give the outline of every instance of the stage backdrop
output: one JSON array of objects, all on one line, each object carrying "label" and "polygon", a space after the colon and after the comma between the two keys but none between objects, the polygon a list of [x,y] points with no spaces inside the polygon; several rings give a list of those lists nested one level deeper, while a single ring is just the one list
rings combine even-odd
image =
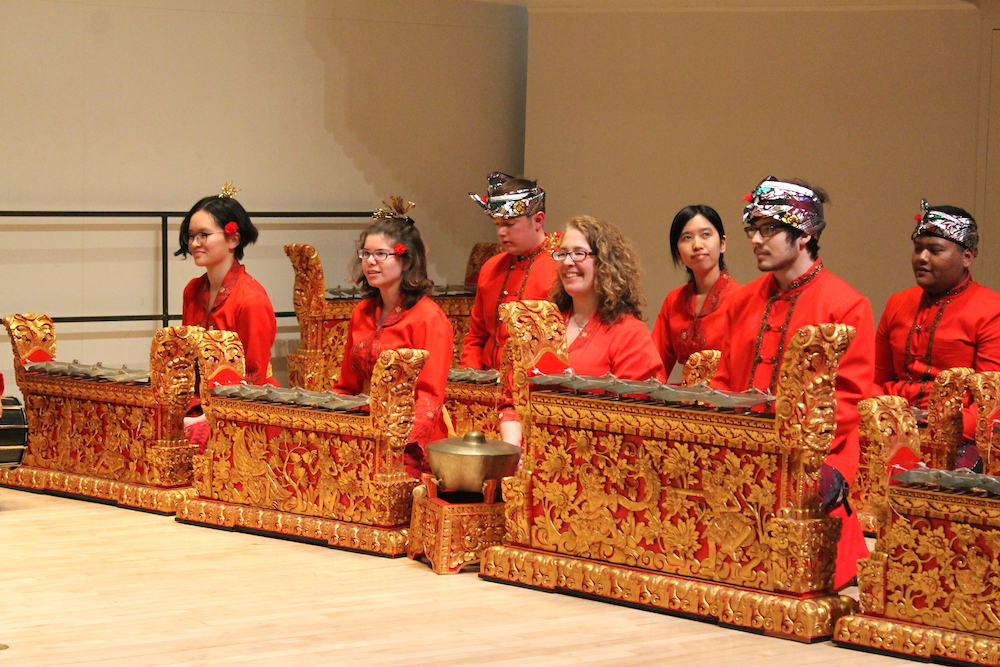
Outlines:
[{"label": "stage backdrop", "polygon": [[[527,12],[522,8],[451,0],[159,0],[111,1],[0,0],[0,210],[184,210],[231,179],[242,190],[237,197],[250,210],[372,210],[393,193],[418,202],[412,213],[430,246],[432,277],[439,282],[461,281],[472,244],[495,238],[492,225],[465,193],[483,189],[487,173],[496,168],[518,173],[523,166]],[[157,313],[160,305],[157,221],[110,219],[79,221],[0,218],[0,316],[23,311],[65,316]],[[267,289],[278,311],[292,311],[293,272],[281,246],[292,241],[318,245],[330,285],[347,284],[347,265],[364,220],[352,220],[332,228],[321,221],[259,221],[261,240],[247,251],[246,267]],[[59,325],[59,358],[146,366],[153,323]],[[190,262],[171,257],[171,312],[180,313],[182,286],[202,272]],[[281,319],[274,363],[281,378],[288,344],[299,337],[294,319]],[[3,351],[0,366],[12,386],[11,356]],[[180,220],[174,219],[171,244]]]}]

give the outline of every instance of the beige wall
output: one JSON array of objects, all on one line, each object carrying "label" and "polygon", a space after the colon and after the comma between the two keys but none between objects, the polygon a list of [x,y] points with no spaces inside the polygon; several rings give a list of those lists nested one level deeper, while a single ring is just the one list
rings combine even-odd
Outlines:
[{"label": "beige wall", "polygon": [[[372,210],[393,193],[418,202],[413,214],[431,248],[431,274],[438,282],[460,282],[472,243],[493,238],[492,226],[464,193],[481,187],[491,169],[522,169],[527,14],[524,9],[454,0],[131,0],[0,0],[0,210],[184,210],[231,179],[244,190],[237,196],[249,210]],[[0,218],[0,315],[37,311],[60,316],[158,313],[159,309],[158,226],[135,220],[62,221]],[[247,251],[247,269],[266,286],[277,310],[291,310],[292,272],[281,246],[292,241],[319,245],[330,285],[346,284],[346,267],[363,220],[339,225],[293,222],[263,222],[260,242]],[[59,358],[146,366],[153,324],[59,325]],[[189,262],[172,259],[172,312],[179,312],[182,286],[201,272]],[[280,320],[275,365],[281,369],[288,341],[298,339],[294,320]],[[12,385],[10,355],[2,353],[0,367]]]},{"label": "beige wall", "polygon": [[[667,237],[672,216],[683,206],[701,202],[718,208],[730,234],[727,260],[739,282],[759,276],[741,226],[742,197],[765,175],[806,178],[828,189],[833,201],[820,247],[825,264],[870,297],[877,318],[890,294],[913,284],[909,264],[910,236],[921,199],[975,209],[985,169],[980,101],[990,77],[981,78],[980,61],[988,34],[979,9],[960,5],[952,9],[776,9],[700,11],[584,11],[530,10],[526,171],[549,190],[549,218],[554,225],[577,213],[599,214],[620,225],[639,246],[647,269],[645,284],[652,319],[667,291],[683,282],[683,271],[671,267]],[[992,218],[982,218],[984,243],[974,273],[981,282],[1000,290],[1000,235]]]}]

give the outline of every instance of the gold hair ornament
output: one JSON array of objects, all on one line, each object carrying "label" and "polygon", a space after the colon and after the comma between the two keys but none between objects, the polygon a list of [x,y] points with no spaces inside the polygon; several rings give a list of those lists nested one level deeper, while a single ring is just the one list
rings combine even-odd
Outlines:
[{"label": "gold hair ornament", "polygon": [[385,208],[378,208],[371,216],[376,219],[392,219],[397,218],[404,219],[408,218],[407,213],[416,205],[412,202],[408,202],[404,204],[403,198],[399,196],[390,196],[388,205],[383,199],[382,203]]},{"label": "gold hair ornament", "polygon": [[229,181],[225,182],[218,196],[221,198],[230,198],[234,197],[236,193],[243,189],[234,187],[233,182]]}]

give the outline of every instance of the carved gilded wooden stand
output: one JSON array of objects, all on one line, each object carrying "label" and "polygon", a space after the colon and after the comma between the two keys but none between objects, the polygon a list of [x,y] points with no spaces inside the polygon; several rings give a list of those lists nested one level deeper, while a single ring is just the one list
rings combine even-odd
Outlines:
[{"label": "carved gilded wooden stand", "polygon": [[[859,562],[860,612],[840,619],[833,640],[840,645],[917,659],[1000,666],[1000,498],[977,491],[956,492],[894,485],[883,492],[886,500],[882,530],[871,556]],[[994,372],[971,375],[964,369],[958,369],[979,406],[977,441],[989,474],[1000,475],[990,417],[997,409],[1000,384],[1000,375]],[[862,402],[868,415],[876,415],[879,423],[899,425],[876,434],[875,445],[887,449],[903,443],[916,425],[906,403],[894,397],[881,396]]]},{"label": "carved gilded wooden stand", "polygon": [[835,432],[834,383],[837,365],[854,333],[850,326],[830,324],[804,328],[791,337],[780,375],[775,416],[717,411],[543,391],[527,393],[525,368],[541,346],[557,348],[563,339],[561,317],[549,303],[505,304],[503,313],[511,332],[512,396],[526,434],[523,468],[504,482],[506,535],[503,545],[485,551],[481,572],[482,578],[552,591],[568,592],[664,612],[700,617],[744,629],[806,642],[829,639],[838,618],[854,610],[854,600],[831,591],[841,519],[822,514],[818,493],[819,471]]},{"label": "carved gilded wooden stand", "polygon": [[484,486],[482,502],[456,499],[455,495],[439,489],[437,482],[430,474],[423,474],[423,484],[414,490],[414,503],[410,529],[407,556],[414,560],[425,554],[434,572],[438,574],[457,574],[464,566],[479,562],[485,549],[500,544],[504,532],[503,501],[496,502],[496,480],[488,480]]},{"label": "carved gilded wooden stand", "polygon": [[16,381],[23,394],[29,429],[28,446],[21,467],[0,472],[0,484],[111,503],[171,515],[182,501],[193,496],[191,460],[194,449],[183,435],[183,418],[194,390],[195,344],[202,330],[195,327],[174,327],[157,330],[152,342],[150,357],[150,385],[127,385],[27,372],[21,366],[22,359],[55,359],[56,337],[52,320],[45,315],[25,314],[3,318],[13,346]]},{"label": "carved gilded wooden stand", "polygon": [[407,477],[402,459],[413,418],[414,385],[428,353],[422,350],[401,349],[383,352],[373,372],[369,414],[350,414],[219,396],[207,392],[208,383],[219,374],[244,375],[243,349],[236,334],[211,330],[203,335],[200,350],[203,406],[211,432],[205,453],[194,457],[196,497],[179,508],[176,520],[215,527],[247,530],[336,547],[396,557],[404,555],[415,480]]},{"label": "carved gilded wooden stand", "polygon": [[[327,300],[324,275],[321,261],[315,248],[305,244],[288,244],[285,249],[295,272],[293,303],[300,329],[300,344],[297,351],[288,354],[289,381],[292,386],[321,391],[330,389],[338,380],[351,313],[361,300],[355,299]],[[443,309],[454,329],[454,359],[457,364],[469,323],[469,318],[474,302],[473,295],[434,296],[435,302]],[[470,256],[466,275],[476,274],[483,263],[502,249],[498,244],[477,244]]]}]

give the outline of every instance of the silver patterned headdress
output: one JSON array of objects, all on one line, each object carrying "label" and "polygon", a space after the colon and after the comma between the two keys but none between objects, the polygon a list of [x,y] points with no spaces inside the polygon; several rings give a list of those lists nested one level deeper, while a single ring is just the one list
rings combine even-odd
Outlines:
[{"label": "silver patterned headdress", "polygon": [[913,216],[918,223],[910,239],[928,235],[948,239],[977,253],[978,241],[978,230],[976,222],[970,217],[950,214],[930,207],[927,201],[922,198],[921,203],[923,213]]},{"label": "silver patterned headdress", "polygon": [[508,181],[516,179],[512,176],[501,172],[491,172],[488,177],[488,196],[481,196],[470,192],[469,196],[489,215],[494,218],[508,219],[524,215],[531,216],[543,209],[545,196],[545,191],[536,185],[532,187],[526,187],[507,193],[499,192],[500,187]]},{"label": "silver patterned headdress", "polygon": [[823,203],[813,190],[801,185],[779,181],[773,176],[768,176],[760,182],[756,188],[743,198],[750,203],[744,208],[743,221],[747,224],[752,217],[760,216],[776,219],[781,223],[800,230],[816,238],[819,237],[826,224],[823,214]]}]

